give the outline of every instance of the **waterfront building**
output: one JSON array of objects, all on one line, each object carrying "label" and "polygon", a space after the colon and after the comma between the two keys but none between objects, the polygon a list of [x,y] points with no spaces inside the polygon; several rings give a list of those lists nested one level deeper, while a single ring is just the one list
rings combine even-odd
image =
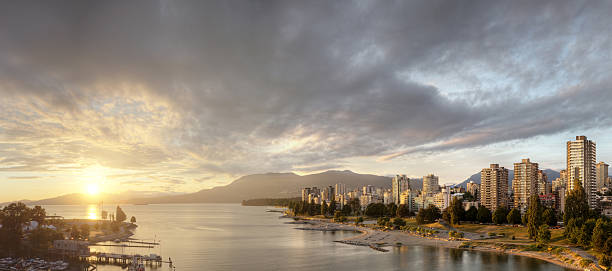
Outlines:
[{"label": "waterfront building", "polygon": [[429,197],[434,195],[440,192],[439,181],[439,177],[432,174],[430,174],[423,177],[423,185],[422,190],[425,195]]},{"label": "waterfront building", "polygon": [[600,191],[603,187],[606,187],[607,180],[609,177],[608,173],[608,169],[609,165],[603,162],[599,162],[601,163],[596,164],[596,191]]},{"label": "waterfront building", "polygon": [[574,180],[576,179],[580,181],[586,192],[588,204],[592,208],[596,207],[595,193],[596,189],[596,143],[590,140],[588,140],[586,136],[577,136],[575,141],[567,141],[567,179],[568,191],[574,190]]},{"label": "waterfront building", "polygon": [[409,180],[406,176],[407,175],[396,175],[396,176],[392,178],[392,193],[393,201],[396,205],[400,204],[400,201],[401,193],[409,189],[410,189]]},{"label": "waterfront building", "polygon": [[480,190],[481,204],[490,210],[493,211],[500,207],[507,207],[508,189],[508,171],[507,169],[496,164],[491,164],[489,168],[484,168],[481,172],[481,179]]},{"label": "waterfront building", "polygon": [[415,213],[418,209],[415,202],[416,194],[416,192],[411,189],[407,190],[403,191],[400,196],[400,200],[399,204],[407,205],[408,206],[410,211]]},{"label": "waterfront building", "polygon": [[438,193],[433,196],[434,204],[436,206],[441,210],[442,210],[448,207],[451,201],[451,195],[447,188],[443,188],[441,192]]},{"label": "waterfront building", "polygon": [[538,171],[538,163],[531,162],[530,159],[522,159],[521,163],[514,163],[514,178],[512,182],[513,196],[513,207],[524,213],[527,209],[530,197],[533,195],[538,195]]}]

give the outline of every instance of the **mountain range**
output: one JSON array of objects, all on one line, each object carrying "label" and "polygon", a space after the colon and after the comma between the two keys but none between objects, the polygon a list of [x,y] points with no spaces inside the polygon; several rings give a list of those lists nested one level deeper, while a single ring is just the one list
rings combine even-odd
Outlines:
[{"label": "mountain range", "polygon": [[[243,200],[261,198],[287,198],[300,197],[302,187],[324,187],[340,183],[346,184],[348,190],[367,185],[386,188],[391,188],[391,177],[366,174],[360,174],[350,171],[336,171],[332,170],[316,174],[302,175],[291,173],[271,173],[247,175],[240,178],[225,186],[211,188],[192,193],[173,193],[128,191],[117,194],[102,194],[95,196],[75,193],[37,201],[23,200],[27,205],[60,205],[83,204],[95,204],[101,201],[112,203],[143,204],[178,203],[238,203]],[[470,180],[480,184],[480,171],[455,186],[465,186]],[[549,182],[559,177],[559,172],[547,168],[546,172]],[[417,189],[422,189],[422,179],[410,179],[410,187]],[[514,174],[513,170],[509,170],[509,186]],[[8,203],[0,203],[1,206]]]}]

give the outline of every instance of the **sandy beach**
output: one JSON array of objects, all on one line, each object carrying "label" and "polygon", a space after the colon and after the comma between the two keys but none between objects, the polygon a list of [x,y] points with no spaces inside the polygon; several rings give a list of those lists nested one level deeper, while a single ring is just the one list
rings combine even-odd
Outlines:
[{"label": "sandy beach", "polygon": [[[380,251],[387,251],[383,247],[400,246],[409,246],[413,245],[420,246],[431,246],[499,253],[503,253],[534,258],[546,261],[569,269],[580,270],[604,270],[593,264],[585,268],[578,265],[577,260],[573,254],[565,253],[557,255],[545,252],[528,251],[524,251],[517,249],[505,249],[491,244],[476,242],[472,242],[468,239],[460,241],[447,239],[448,231],[442,231],[431,237],[427,237],[403,231],[387,231],[374,229],[364,226],[359,226],[352,224],[337,223],[314,219],[308,219],[286,223],[297,225],[296,229],[303,230],[330,231],[354,231],[361,232],[361,235],[338,241],[337,242],[350,245],[367,246]],[[570,263],[562,259],[570,259],[574,261]]]}]

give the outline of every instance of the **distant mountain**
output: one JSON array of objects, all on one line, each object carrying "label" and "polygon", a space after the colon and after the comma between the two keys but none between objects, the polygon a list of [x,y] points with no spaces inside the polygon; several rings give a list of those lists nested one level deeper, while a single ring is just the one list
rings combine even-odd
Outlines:
[{"label": "distant mountain", "polygon": [[198,192],[183,195],[151,198],[135,199],[129,202],[134,203],[225,203],[239,203],[243,200],[262,198],[284,198],[301,197],[301,188],[308,187],[320,187],[332,186],[338,183],[343,183],[347,185],[347,188],[353,189],[366,185],[373,185],[377,187],[391,188],[391,178],[382,176],[355,173],[347,170],[348,171],[328,171],[321,173],[301,176],[293,173],[272,173],[248,175],[240,178],[225,186],[202,190]]},{"label": "distant mountain", "polygon": [[[77,193],[63,195],[61,196],[46,199],[31,201],[33,200],[22,200],[18,201],[28,205],[76,205],[97,204],[102,201],[108,203],[125,203],[134,198],[142,198],[175,195],[180,193],[173,193],[150,191],[127,191],[117,194],[108,194],[106,193],[95,196]],[[13,202],[6,202],[4,203],[0,203],[0,206],[4,206]]]},{"label": "distant mountain", "polygon": [[[479,172],[477,173],[472,175],[467,179],[464,181],[454,186],[458,187],[460,186],[465,188],[468,182],[472,181],[475,183],[480,184],[481,182],[481,173]],[[556,180],[555,179],[560,177],[560,173],[557,171],[550,169],[545,169],[544,172],[547,176],[548,182],[552,182],[552,180]],[[508,177],[509,186],[507,187],[511,188],[512,186],[512,181],[514,177],[514,172],[513,170],[509,170]]]}]

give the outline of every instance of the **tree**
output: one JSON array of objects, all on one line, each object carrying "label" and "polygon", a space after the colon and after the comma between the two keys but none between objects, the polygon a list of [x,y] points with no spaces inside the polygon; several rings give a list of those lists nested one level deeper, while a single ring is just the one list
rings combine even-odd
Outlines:
[{"label": "tree", "polygon": [[406,217],[410,216],[410,210],[408,205],[404,204],[400,204],[397,209],[396,212],[396,216],[399,217]]},{"label": "tree", "polygon": [[436,222],[434,221],[440,218],[441,218],[441,213],[439,208],[434,205],[429,205],[429,207],[420,210],[417,215],[416,219],[418,224],[422,224],[431,223]]},{"label": "tree", "polygon": [[599,252],[604,252],[604,247],[610,231],[610,226],[601,218],[599,218],[596,223],[595,227],[593,230],[591,246],[596,250],[601,251]]},{"label": "tree", "polygon": [[133,223],[131,224],[136,223],[136,219],[133,215],[130,220],[130,222]]},{"label": "tree", "polygon": [[538,230],[541,224],[543,224],[542,217],[542,207],[540,203],[538,195],[533,195],[530,197],[528,209],[526,213],[527,219],[527,223],[529,238],[534,240],[537,238]]},{"label": "tree", "polygon": [[574,181],[574,189],[570,191],[568,196],[566,198],[566,202],[564,210],[564,215],[563,219],[566,226],[571,218],[581,218],[585,220],[589,218],[589,208],[585,191],[580,182],[577,178]]},{"label": "tree", "polygon": [[327,204],[323,201],[320,206],[320,214],[325,216],[327,213]]},{"label": "tree", "polygon": [[70,233],[71,238],[74,239],[79,239],[80,237],[80,233],[76,224],[74,225],[72,225]]},{"label": "tree", "polygon": [[386,209],[385,205],[382,203],[370,203],[366,208],[365,212],[366,216],[373,217],[381,217],[385,215]]},{"label": "tree", "polygon": [[4,247],[9,250],[9,253],[14,250],[18,250],[21,246],[21,241],[23,237],[23,227],[27,223],[31,221],[31,209],[24,204],[20,202],[18,203],[13,203],[6,206],[0,211],[0,219],[2,226],[0,229],[0,247]]},{"label": "tree", "polygon": [[489,209],[484,206],[480,206],[478,209],[477,218],[480,223],[490,223],[491,221],[491,213]]},{"label": "tree", "polygon": [[554,210],[550,208],[546,208],[542,214],[542,218],[543,222],[550,226],[556,226],[557,224],[557,218],[556,214]]},{"label": "tree", "polygon": [[394,218],[393,223],[396,226],[405,226],[406,224],[405,220],[401,218],[397,217],[398,218]]},{"label": "tree", "polygon": [[79,237],[80,235],[81,239],[88,239],[90,234],[90,228],[88,224],[84,223],[85,224],[81,224],[79,228],[80,232]]},{"label": "tree", "polygon": [[105,220],[108,218],[108,212],[106,211],[101,211],[101,217],[104,221]]},{"label": "tree", "polygon": [[475,196],[473,195],[468,191],[466,191],[463,195],[463,199],[464,201],[469,202],[476,201]]},{"label": "tree", "polygon": [[37,228],[30,233],[29,238],[30,242],[35,249],[39,249],[45,252],[51,247],[54,240],[59,240],[64,239],[63,234],[55,230],[50,229],[46,228]]},{"label": "tree", "polygon": [[334,214],[336,210],[336,202],[335,200],[331,200],[328,210],[329,215],[330,214]]},{"label": "tree", "polygon": [[458,199],[457,197],[453,197],[449,207],[450,223],[450,224],[455,225],[459,225],[461,220],[463,217],[465,212],[463,207],[462,200]]},{"label": "tree", "polygon": [[508,214],[506,219],[508,223],[516,225],[517,224],[521,224],[521,216],[520,211],[515,208],[513,208]]},{"label": "tree", "polygon": [[360,213],[361,207],[360,201],[359,198],[354,198],[349,201],[350,208],[355,215],[357,215]]},{"label": "tree", "polygon": [[508,210],[504,207],[499,207],[501,208],[497,208],[493,214],[493,222],[496,224],[502,224],[506,223],[508,214]]},{"label": "tree", "polygon": [[466,211],[465,216],[465,220],[473,222],[477,221],[478,212],[478,208],[474,206],[472,206]]},{"label": "tree", "polygon": [[539,246],[544,245],[548,243],[550,241],[551,237],[551,233],[548,227],[548,225],[543,224],[539,226],[537,233],[536,240]]},{"label": "tree", "polygon": [[398,208],[396,204],[395,203],[391,203],[386,206],[386,216],[392,217],[397,215],[397,210]]},{"label": "tree", "polygon": [[362,224],[364,220],[363,217],[360,216],[356,218],[355,223],[357,225],[361,224],[361,222]]},{"label": "tree", "polygon": [[40,206],[35,206],[31,211],[31,218],[32,220],[37,222],[39,226],[43,225],[43,224],[45,221],[46,215],[46,211]]}]

